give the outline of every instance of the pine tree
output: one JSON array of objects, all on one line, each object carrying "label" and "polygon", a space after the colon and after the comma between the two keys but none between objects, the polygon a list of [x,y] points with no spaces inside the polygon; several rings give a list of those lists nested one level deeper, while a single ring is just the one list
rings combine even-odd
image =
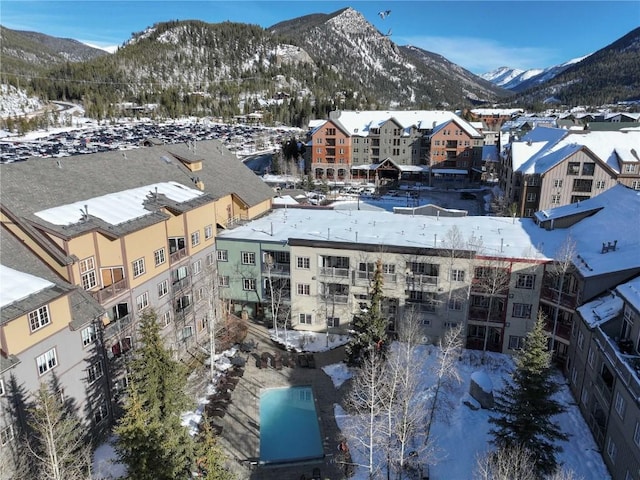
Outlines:
[{"label": "pine tree", "polygon": [[543,328],[544,324],[544,315],[539,313],[535,326],[528,336],[523,349],[515,359],[516,368],[509,383],[495,397],[495,410],[501,415],[490,418],[489,422],[497,426],[490,431],[494,438],[491,442],[499,449],[524,449],[531,454],[536,472],[538,476],[546,476],[554,473],[557,467],[556,453],[563,449],[554,442],[569,439],[552,421],[553,417],[565,411],[565,407],[552,397],[561,387],[552,379],[551,354],[547,348],[547,338]]},{"label": "pine tree", "polygon": [[209,422],[209,419],[205,416],[202,420],[202,429],[199,436],[198,447],[198,459],[197,463],[199,472],[205,480],[233,480],[235,477],[225,468],[224,461],[225,458],[224,453],[218,443],[214,432]]},{"label": "pine tree", "polygon": [[[119,420],[116,432],[119,436],[117,446],[121,460],[128,466],[130,472],[136,472],[132,477],[138,479],[176,479],[188,477],[195,460],[194,442],[181,422],[180,413],[189,407],[189,401],[184,391],[186,380],[186,370],[184,366],[173,359],[170,351],[165,347],[161,337],[155,312],[149,311],[143,314],[140,324],[141,345],[136,352],[136,356],[131,363],[130,388],[130,396],[125,406],[124,416]],[[148,461],[140,462],[145,457]]]},{"label": "pine tree", "polygon": [[383,287],[383,283],[384,279],[382,269],[382,261],[378,258],[372,281],[370,291],[370,305],[366,312],[354,316],[352,326],[355,332],[351,340],[346,349],[347,362],[352,365],[358,364],[362,361],[362,356],[371,346],[375,345],[378,349],[384,347],[387,337],[386,333],[388,325],[388,320],[382,315]]},{"label": "pine tree", "polygon": [[65,406],[60,394],[51,387],[42,384],[36,393],[34,405],[28,410],[29,422],[31,433],[27,438],[27,450],[32,458],[37,472],[38,478],[44,480],[80,480],[89,478],[89,462],[91,451],[84,434],[85,430],[76,414]]}]

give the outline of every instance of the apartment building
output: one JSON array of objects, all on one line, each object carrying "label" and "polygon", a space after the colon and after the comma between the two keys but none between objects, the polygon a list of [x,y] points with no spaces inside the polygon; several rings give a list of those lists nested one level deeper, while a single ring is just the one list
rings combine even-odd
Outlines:
[{"label": "apartment building", "polygon": [[[460,159],[467,162],[466,173],[471,166],[472,159],[479,156],[483,136],[468,123],[451,112],[441,111],[333,111],[326,122],[318,124],[309,132],[313,178],[337,181],[365,181],[378,184],[397,180],[402,177],[420,179],[428,172],[432,148],[436,139],[438,143],[436,163]],[[435,132],[437,138],[433,140],[429,137]]]},{"label": "apartment building", "polygon": [[[640,196],[638,192],[622,185],[618,185],[587,201],[535,213],[534,220],[546,233],[536,232],[532,238],[539,244],[544,244],[544,252],[555,261],[546,265],[540,299],[540,309],[545,313],[547,320],[547,330],[554,341],[554,356],[566,368],[566,361],[572,341],[571,336],[577,308],[620,284],[640,274],[640,236],[636,225],[640,225]],[[562,263],[567,260],[567,268],[562,269]]]},{"label": "apartment building", "polygon": [[498,132],[505,123],[519,116],[523,113],[523,109],[504,109],[482,108],[476,108],[464,112],[464,117],[473,122],[481,122],[485,131],[489,131]]},{"label": "apartment building", "polygon": [[[376,261],[382,260],[385,299],[382,310],[389,320],[388,331],[395,332],[403,318],[413,318],[420,324],[424,342],[436,342],[446,329],[458,324],[464,324],[468,346],[504,352],[518,349],[535,320],[545,264],[548,260],[530,241],[528,232],[511,219],[480,217],[451,218],[401,215],[388,212],[291,209],[280,209],[245,225],[223,232],[216,238],[219,280],[223,297],[234,311],[253,318],[272,318],[275,305],[281,318],[287,318],[288,328],[334,333],[347,331],[354,315],[366,308]],[[495,275],[501,278],[500,288],[487,288]],[[529,220],[527,228],[541,230]]]},{"label": "apartment building", "polygon": [[518,140],[510,142],[503,151],[501,178],[501,187],[510,201],[517,204],[519,217],[531,217],[535,212],[586,200],[620,183],[640,191],[640,158],[636,147],[640,144],[640,130],[618,131],[579,131],[537,127]]},{"label": "apartment building", "polygon": [[640,408],[637,401],[640,396],[640,276],[619,285],[611,292],[583,305],[577,309],[568,364],[569,385],[581,411],[602,453],[602,457],[614,480],[626,480],[639,477],[640,469]]},{"label": "apartment building", "polygon": [[56,390],[64,400],[74,407],[88,428],[98,434],[110,424],[111,410],[104,351],[100,346],[99,331],[105,313],[98,302],[85,291],[62,280],[4,227],[0,227],[0,348],[0,458],[3,473],[11,472],[13,445],[25,431],[27,420],[25,416],[26,406],[33,401],[32,395],[43,384]]},{"label": "apartment building", "polygon": [[0,180],[3,194],[0,205],[2,225],[40,257],[60,278],[87,291],[97,300],[107,313],[101,329],[114,396],[126,385],[126,362],[136,344],[136,324],[143,310],[153,308],[158,316],[164,338],[177,357],[184,357],[194,353],[200,343],[208,344],[208,323],[212,314],[209,300],[215,283],[215,236],[218,231],[260,215],[270,209],[273,191],[216,140],[193,144],[165,145],[118,152],[111,152],[54,159],[35,159],[0,166]]}]

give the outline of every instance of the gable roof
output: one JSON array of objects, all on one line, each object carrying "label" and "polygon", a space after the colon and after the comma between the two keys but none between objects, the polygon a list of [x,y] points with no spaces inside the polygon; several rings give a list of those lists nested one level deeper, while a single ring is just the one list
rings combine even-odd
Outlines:
[{"label": "gable roof", "polygon": [[406,130],[412,127],[417,129],[430,130],[442,123],[458,117],[454,112],[446,111],[375,111],[336,111],[330,113],[330,119],[341,126],[348,134],[352,136],[356,135],[365,137],[369,135],[370,129],[379,127],[389,120],[392,119]]},{"label": "gable roof", "polygon": [[431,135],[435,134],[447,127],[451,122],[455,123],[459,127],[463,129],[470,137],[483,137],[480,133],[467,122],[463,120],[458,117],[456,117],[444,122],[433,128]]},{"label": "gable roof", "polygon": [[[252,172],[217,140],[195,142],[191,148],[185,144],[175,144],[147,147],[124,152],[114,151],[67,157],[63,159],[31,158],[26,161],[0,165],[0,184],[2,191],[1,205],[22,219],[44,225],[44,220],[35,214],[52,208],[85,202],[89,200],[156,185],[170,184],[183,191],[197,191],[196,182],[202,182],[204,186],[201,194],[190,198],[163,198],[168,207],[177,210],[187,210],[230,194],[235,194],[250,207],[273,198],[273,190]],[[123,226],[121,233],[163,220],[163,213],[149,211],[147,215],[139,219],[140,224]],[[81,232],[59,227],[47,222],[46,226],[65,236]],[[192,173],[178,158],[191,163],[202,162],[202,169]]]}]

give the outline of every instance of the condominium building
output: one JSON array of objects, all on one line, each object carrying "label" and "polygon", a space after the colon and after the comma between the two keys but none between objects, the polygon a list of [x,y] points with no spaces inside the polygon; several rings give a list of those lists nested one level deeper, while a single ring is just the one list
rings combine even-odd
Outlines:
[{"label": "condominium building", "polygon": [[535,212],[573,203],[581,202],[597,195],[619,183],[640,191],[640,159],[638,151],[640,130],[602,131],[566,130],[539,126],[518,139],[507,144],[503,152],[500,186],[509,200],[517,204],[518,216],[531,217]]},{"label": "condominium building", "polygon": [[462,175],[468,174],[474,163],[481,159],[482,135],[467,122],[452,112],[442,111],[333,111],[327,121],[315,126],[310,133],[312,172],[314,178],[330,181],[366,181],[378,184],[397,180],[401,177],[419,179],[427,175],[428,168],[458,169]]},{"label": "condominium building", "polygon": [[151,307],[157,313],[165,340],[178,358],[193,355],[198,349],[198,343],[208,344],[208,326],[212,313],[210,298],[214,293],[215,236],[218,231],[259,216],[270,209],[273,191],[216,140],[190,144],[163,145],[120,152],[110,152],[54,159],[33,158],[23,162],[1,165],[0,170],[2,197],[0,204],[2,225],[45,262],[53,272],[70,284],[83,288],[97,300],[107,314],[100,329],[114,396],[125,386],[126,378],[123,374],[130,353],[136,344],[136,324],[142,313]]},{"label": "condominium building", "polygon": [[619,285],[612,292],[583,305],[577,309],[568,364],[568,376],[570,388],[602,454],[603,459],[614,480],[626,480],[637,477],[640,470],[640,408],[637,401],[640,396],[640,276]]},{"label": "condominium building", "polygon": [[[436,342],[449,327],[464,324],[468,346],[504,352],[517,350],[535,320],[545,263],[549,260],[532,243],[522,224],[505,218],[471,217],[453,218],[401,215],[388,212],[291,209],[279,209],[246,225],[223,232],[216,238],[220,293],[234,311],[258,318],[286,317],[289,328],[328,332],[343,332],[349,328],[353,317],[367,307],[375,264],[381,260],[384,283],[383,312],[389,320],[388,331],[396,332],[402,319],[412,318],[421,325],[424,342]],[[499,279],[495,288],[488,288],[495,278]],[[538,228],[529,220],[529,228]]]},{"label": "condominium building", "polygon": [[0,354],[0,461],[3,473],[10,473],[13,463],[14,444],[26,432],[26,409],[34,400],[33,395],[43,383],[75,408],[83,422],[96,434],[110,425],[111,410],[104,351],[100,346],[99,329],[105,314],[99,303],[87,292],[62,280],[4,227],[0,227]]}]

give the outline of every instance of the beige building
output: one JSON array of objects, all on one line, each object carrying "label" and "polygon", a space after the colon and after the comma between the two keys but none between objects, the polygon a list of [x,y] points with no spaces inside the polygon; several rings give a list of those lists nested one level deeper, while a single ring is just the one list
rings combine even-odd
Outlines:
[{"label": "beige building", "polygon": [[158,316],[166,342],[180,358],[194,353],[200,344],[208,345],[212,287],[215,277],[215,237],[218,231],[261,215],[270,209],[273,191],[216,140],[192,144],[160,145],[121,152],[117,151],[55,159],[36,158],[0,166],[1,198],[0,207],[2,226],[22,242],[63,280],[87,291],[107,311],[99,332],[108,362],[110,388],[115,398],[125,385],[126,377],[120,375],[136,342],[136,324],[143,311],[153,308]]},{"label": "beige building", "polygon": [[640,159],[639,154],[640,130],[606,131],[599,132],[538,127],[525,134],[521,139],[511,141],[502,152],[501,186],[508,200],[517,204],[517,214],[522,217],[531,217],[535,212],[584,201],[597,195],[619,183],[640,191]]}]

